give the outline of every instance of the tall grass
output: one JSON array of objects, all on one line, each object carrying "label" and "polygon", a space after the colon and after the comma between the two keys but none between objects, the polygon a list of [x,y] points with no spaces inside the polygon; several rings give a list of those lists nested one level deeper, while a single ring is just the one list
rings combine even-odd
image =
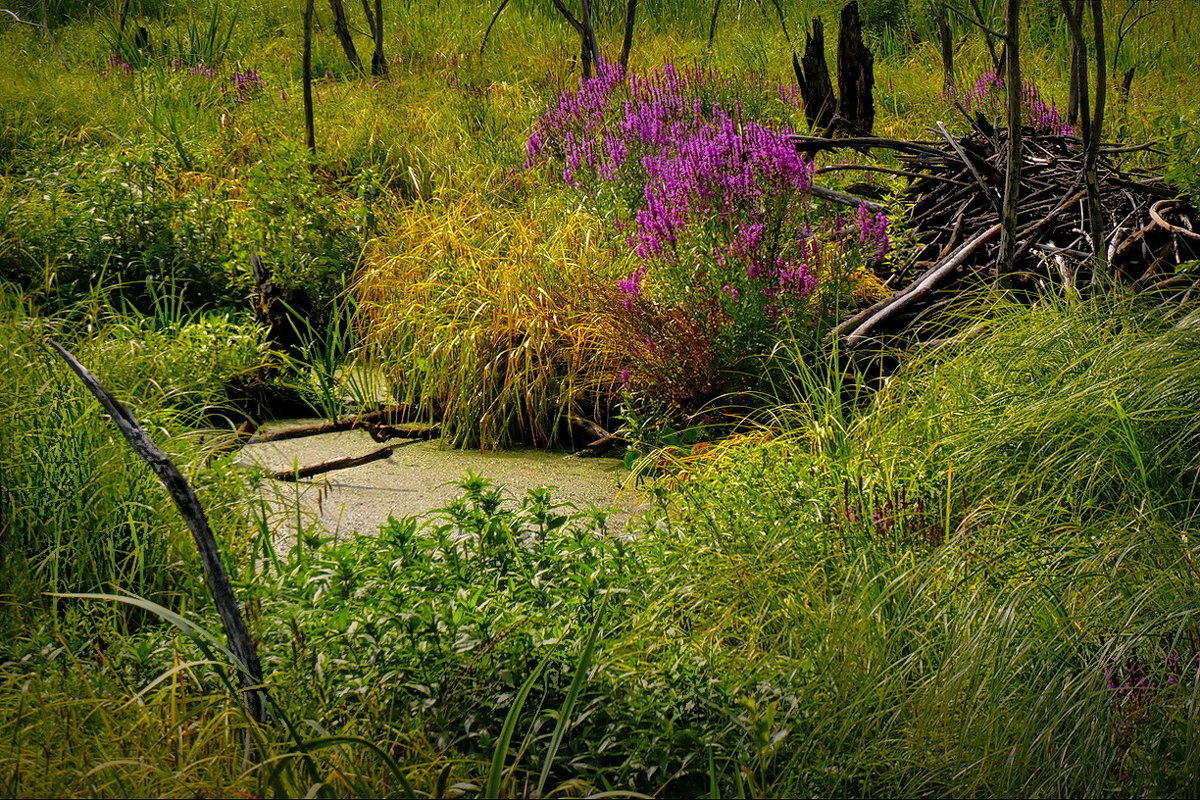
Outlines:
[{"label": "tall grass", "polygon": [[[0,457],[4,478],[0,540],[6,571],[33,576],[33,586],[47,591],[102,591],[120,587],[172,605],[185,600],[196,570],[188,570],[187,535],[170,502],[153,477],[121,441],[90,398],[54,360],[43,341],[51,334],[77,342],[78,353],[119,395],[131,401],[144,421],[184,463],[201,455],[196,441],[182,436],[186,423],[198,424],[225,399],[221,387],[259,363],[261,349],[253,336],[224,318],[174,319],[160,329],[143,317],[123,317],[110,309],[78,328],[37,317],[13,292],[0,292],[4,357],[0,361],[0,403],[4,444]],[[231,480],[215,474],[200,482],[218,520],[230,526],[229,534],[239,534],[244,524],[230,503],[237,493]]]},{"label": "tall grass", "polygon": [[403,214],[370,256],[355,286],[366,342],[406,394],[405,399],[442,416],[445,435],[459,445],[497,447],[525,439],[544,445],[561,439],[572,415],[592,419],[607,417],[620,380],[623,323],[615,278],[626,268],[608,245],[604,223],[581,209],[563,211],[558,204],[538,197],[520,211],[489,206],[477,195],[422,204]]}]

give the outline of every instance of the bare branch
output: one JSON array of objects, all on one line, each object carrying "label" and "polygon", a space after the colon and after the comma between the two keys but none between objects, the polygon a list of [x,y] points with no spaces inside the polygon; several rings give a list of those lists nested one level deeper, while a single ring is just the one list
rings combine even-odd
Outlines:
[{"label": "bare branch", "polygon": [[482,38],[478,53],[479,57],[482,58],[485,48],[491,32],[498,19],[511,0],[502,0],[494,12]]},{"label": "bare branch", "polygon": [[255,721],[264,722],[266,697],[257,649],[247,629],[221,557],[218,545],[202,507],[192,487],[167,455],[153,443],[128,408],[121,403],[63,346],[52,340],[48,345],[67,363],[105,410],[131,447],[146,463],[159,479],[176,504],[192,534],[200,555],[207,583],[218,611],[232,652],[239,663],[245,703]]}]

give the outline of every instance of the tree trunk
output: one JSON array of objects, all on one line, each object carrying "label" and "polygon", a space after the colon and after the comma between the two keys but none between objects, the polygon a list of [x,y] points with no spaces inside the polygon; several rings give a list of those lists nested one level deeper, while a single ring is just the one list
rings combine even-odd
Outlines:
[{"label": "tree trunk", "polygon": [[873,99],[873,55],[863,42],[861,22],[857,0],[852,0],[842,9],[838,53],[838,87],[840,95],[839,114],[842,122],[854,133],[871,134],[875,113]]},{"label": "tree trunk", "polygon": [[1085,155],[1085,185],[1088,195],[1089,226],[1093,244],[1095,265],[1092,280],[1093,285],[1107,280],[1107,256],[1105,246],[1105,235],[1098,172],[1099,145],[1103,134],[1103,126],[1106,107],[1107,77],[1103,7],[1100,2],[1091,2],[1096,67],[1095,74],[1095,90],[1092,125]]},{"label": "tree trunk", "polygon": [[944,92],[948,95],[955,90],[955,84],[952,31],[945,17],[945,11],[940,13],[937,21],[940,41],[942,62],[944,77]]},{"label": "tree trunk", "polygon": [[581,0],[581,59],[583,63],[583,77],[586,79],[591,77],[599,66],[599,51],[596,40],[593,24],[592,0]]},{"label": "tree trunk", "polygon": [[311,69],[312,55],[312,27],[314,11],[314,0],[306,0],[303,31],[302,80],[305,126],[305,138],[306,146],[313,155],[316,151]]},{"label": "tree trunk", "polygon": [[823,21],[818,17],[812,20],[812,33],[806,36],[806,47],[801,62],[800,73],[802,77],[800,87],[806,118],[813,134],[827,132],[833,123],[837,104],[825,56]]},{"label": "tree trunk", "polygon": [[[372,64],[371,71],[373,76],[383,76],[388,74],[388,68],[384,50],[384,21],[382,5],[382,0],[375,0],[375,7],[373,12],[369,0],[362,0],[365,15],[367,19],[373,42]],[[500,10],[504,10],[502,5]]]},{"label": "tree trunk", "polygon": [[1005,40],[1005,84],[1007,107],[1008,138],[1007,142],[1005,186],[1002,210],[1001,255],[997,270],[996,285],[1000,288],[1010,288],[1012,280],[1017,246],[1017,223],[1020,194],[1022,130],[1021,115],[1022,91],[1020,65],[1020,0],[1006,0]]},{"label": "tree trunk", "polygon": [[1090,137],[1091,126],[1090,101],[1090,91],[1088,85],[1088,66],[1086,42],[1082,30],[1082,22],[1084,7],[1084,0],[1075,0],[1072,8],[1072,0],[1061,0],[1061,4],[1072,40],[1072,51],[1079,54],[1077,62],[1072,65],[1070,94],[1071,100],[1075,105],[1074,119],[1068,119],[1072,124],[1078,122],[1085,149]]},{"label": "tree trunk", "polygon": [[329,0],[330,9],[333,15],[333,29],[346,56],[352,67],[359,72],[363,72],[363,66],[349,29],[344,7],[343,0]]},{"label": "tree trunk", "polygon": [[627,71],[629,57],[631,52],[635,22],[637,5],[637,0],[627,0],[625,18],[623,42],[619,60],[622,73]]}]

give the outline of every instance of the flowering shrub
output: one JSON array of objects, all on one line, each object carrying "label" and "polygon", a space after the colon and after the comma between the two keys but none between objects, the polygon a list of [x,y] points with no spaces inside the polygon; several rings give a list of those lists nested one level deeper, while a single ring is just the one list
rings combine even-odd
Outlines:
[{"label": "flowering shrub", "polygon": [[[1043,100],[1037,88],[1032,83],[1022,83],[1022,124],[1037,131],[1062,136],[1073,136],[1076,132],[1073,127],[1061,120],[1056,106]],[[963,97],[963,106],[968,112],[977,111],[987,117],[1004,117],[1005,111],[1004,80],[997,72],[990,71],[983,74]]]},{"label": "flowering shrub", "polygon": [[[645,335],[653,341],[653,329],[666,309],[685,312],[711,342],[725,371],[748,368],[747,359],[767,352],[782,337],[816,333],[831,304],[844,300],[850,274],[889,252],[887,217],[861,209],[856,220],[826,210],[809,195],[814,165],[796,150],[788,126],[759,122],[746,112],[741,97],[726,98],[730,88],[715,71],[677,70],[669,64],[650,74],[625,76],[616,66],[603,65],[597,77],[566,93],[539,119],[528,140],[526,168],[550,161],[561,165],[562,180],[589,194],[603,211],[610,211],[640,263],[618,286],[626,309],[645,322]],[[774,102],[795,107],[795,92],[779,90]],[[622,381],[637,384],[640,364],[631,364]]]}]

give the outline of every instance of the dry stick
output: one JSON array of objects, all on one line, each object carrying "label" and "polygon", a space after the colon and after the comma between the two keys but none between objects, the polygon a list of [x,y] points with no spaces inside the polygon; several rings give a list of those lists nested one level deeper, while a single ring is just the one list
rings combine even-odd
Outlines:
[{"label": "dry stick", "polygon": [[841,335],[842,331],[861,320],[861,322],[845,339],[845,345],[851,347],[864,338],[869,330],[915,300],[927,295],[941,278],[959,266],[980,246],[995,237],[1000,231],[1002,226],[997,223],[962,245],[947,258],[925,273],[922,277],[900,292],[873,306],[865,312],[842,323],[834,329],[834,335]]},{"label": "dry stick", "polygon": [[385,438],[424,439],[435,438],[440,430],[438,426],[394,426],[372,421],[364,417],[347,417],[334,421],[293,427],[260,434],[247,439],[250,444],[289,440],[311,436],[361,429],[366,429],[374,435],[379,435]]},{"label": "dry stick", "polygon": [[887,210],[882,204],[832,189],[811,185],[808,192],[817,197],[837,203],[854,207],[864,206],[872,212],[883,212]]},{"label": "dry stick", "polygon": [[907,141],[871,136],[857,136],[834,139],[834,138],[793,134],[791,138],[795,147],[802,152],[813,150],[864,147],[877,147],[920,155],[927,155],[944,158],[947,154],[943,151],[923,143]]},{"label": "dry stick", "polygon": [[929,179],[933,181],[962,186],[968,186],[964,182],[947,177],[912,171],[894,169],[870,165],[844,164],[840,165],[831,165],[814,170],[814,174],[823,174],[829,172],[850,170],[855,171],[867,171],[919,179]]},{"label": "dry stick", "polygon": [[48,23],[48,16],[44,0],[42,6],[43,23],[38,23],[32,22],[22,19],[14,12],[8,9],[0,9],[0,13],[5,13],[9,15],[14,22],[32,27],[43,29],[52,48],[65,69],[70,72],[70,66],[58,44]]},{"label": "dry stick", "polygon": [[938,130],[943,136],[967,168],[986,198],[991,202],[997,213],[1001,213],[1000,200],[996,195],[995,190],[987,184],[977,167],[954,138],[948,131],[943,123],[939,121],[936,126]]},{"label": "dry stick", "polygon": [[205,456],[204,463],[206,467],[211,464],[213,460],[224,454],[237,449],[247,443],[258,429],[258,423],[248,419],[239,426],[227,440],[218,444]]},{"label": "dry stick", "polygon": [[221,558],[217,542],[194,490],[168,456],[152,442],[128,408],[121,404],[67,349],[51,339],[49,344],[66,362],[100,403],[134,450],[155,473],[173,499],[193,536],[201,557],[207,583],[217,608],[231,651],[238,663],[245,703],[253,719],[260,723],[265,721],[266,691],[262,684],[262,671],[255,644],[249,635]]},{"label": "dry stick", "polygon": [[419,440],[414,439],[380,448],[360,456],[339,458],[293,469],[277,471],[270,474],[271,478],[283,481],[296,481],[303,478],[336,470],[354,467],[388,458],[394,450],[407,445],[414,444]]}]

